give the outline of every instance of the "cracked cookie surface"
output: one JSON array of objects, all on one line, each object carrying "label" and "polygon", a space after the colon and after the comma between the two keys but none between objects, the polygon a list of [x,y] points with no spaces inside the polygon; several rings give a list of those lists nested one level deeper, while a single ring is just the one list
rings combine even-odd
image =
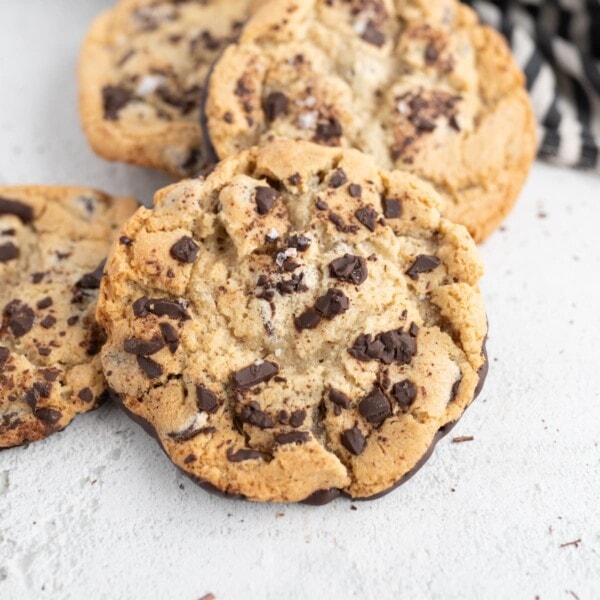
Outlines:
[{"label": "cracked cookie surface", "polygon": [[210,77],[206,107],[207,130],[217,155],[222,158],[276,136],[308,140],[331,146],[354,147],[373,155],[382,168],[396,168],[417,174],[435,186],[444,199],[443,215],[466,226],[478,243],[491,233],[509,212],[521,188],[535,155],[535,121],[524,86],[524,79],[500,34],[479,24],[471,9],[453,0],[275,0],[248,20],[238,43],[230,46],[218,61]]},{"label": "cracked cookie surface", "polygon": [[109,336],[101,356],[109,384],[120,396],[126,411],[152,431],[174,463],[193,478],[226,493],[260,501],[301,501],[319,491],[337,489],[360,499],[388,490],[414,468],[428,451],[440,428],[457,420],[476,394],[485,362],[483,347],[488,325],[478,285],[483,270],[474,243],[465,228],[439,217],[439,197],[431,187],[408,173],[381,171],[370,157],[355,150],[328,148],[310,143],[279,140],[222,161],[208,177],[181,181],[156,193],[154,210],[140,208],[121,233],[132,243],[115,247],[107,263],[96,315]]},{"label": "cracked cookie surface", "polygon": [[106,388],[98,353],[105,338],[95,319],[95,308],[102,271],[102,263],[118,230],[138,206],[133,198],[113,198],[94,190],[74,187],[2,186],[0,190],[0,298],[0,449],[39,440],[67,426],[76,414],[89,411],[101,401]]},{"label": "cracked cookie surface", "polygon": [[227,44],[235,40],[252,7],[265,0],[121,0],[114,8],[97,18],[85,41],[80,62],[80,109],[83,127],[95,152],[106,158],[164,170],[177,177],[197,173],[209,160],[201,144],[200,104],[206,76],[214,60]]}]

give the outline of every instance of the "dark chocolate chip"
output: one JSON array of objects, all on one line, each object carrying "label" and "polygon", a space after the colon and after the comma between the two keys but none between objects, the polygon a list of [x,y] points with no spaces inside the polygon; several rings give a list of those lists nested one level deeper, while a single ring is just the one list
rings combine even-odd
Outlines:
[{"label": "dark chocolate chip", "polygon": [[20,252],[18,247],[11,242],[7,242],[0,246],[0,263],[5,263],[16,259],[20,256]]},{"label": "dark chocolate chip", "polygon": [[128,353],[140,356],[146,356],[154,354],[160,351],[166,345],[163,339],[156,337],[151,340],[145,340],[137,338],[129,338],[124,341],[124,351]]},{"label": "dark chocolate chip", "polygon": [[32,329],[35,317],[34,311],[32,310],[30,306],[19,300],[14,300],[5,306],[3,313],[8,319],[8,326],[13,335],[18,338],[23,336],[29,332]]},{"label": "dark chocolate chip", "polygon": [[109,85],[104,87],[102,90],[102,95],[104,111],[104,118],[107,120],[118,120],[119,116],[118,113],[123,108],[131,101],[133,96],[130,91],[120,86],[113,86]]},{"label": "dark chocolate chip", "polygon": [[291,415],[289,423],[293,428],[297,428],[301,426],[304,422],[306,418],[306,410],[302,409],[294,411]]},{"label": "dark chocolate chip", "polygon": [[294,186],[298,186],[302,181],[302,179],[301,175],[297,172],[288,178],[289,183]]},{"label": "dark chocolate chip", "polygon": [[189,454],[188,454],[184,460],[184,464],[189,464],[196,461],[197,460],[197,456],[195,454],[191,453]]},{"label": "dark chocolate chip", "polygon": [[[144,309],[149,312],[159,317],[165,316],[174,320],[189,320],[190,317],[185,307],[179,303],[166,299],[162,299],[145,299]],[[141,308],[138,304],[138,311]],[[134,304],[134,312],[135,310],[135,302]],[[142,300],[141,298],[136,303]]]},{"label": "dark chocolate chip", "polygon": [[94,271],[91,272],[84,275],[76,282],[76,288],[90,290],[99,288],[104,271],[106,260],[103,260]]},{"label": "dark chocolate chip", "polygon": [[88,387],[86,387],[81,390],[78,394],[78,398],[82,400],[83,402],[90,403],[94,400],[94,396],[92,390]]},{"label": "dark chocolate chip", "polygon": [[353,347],[348,350],[351,356],[361,361],[378,360],[384,364],[388,365],[394,362],[400,364],[408,364],[416,353],[417,349],[416,340],[409,334],[400,329],[379,333],[373,338],[371,334],[361,334],[356,339]]},{"label": "dark chocolate chip", "polygon": [[330,288],[327,293],[316,300],[315,307],[316,311],[323,317],[330,319],[348,310],[349,306],[349,299],[343,292],[334,288]]},{"label": "dark chocolate chip", "polygon": [[310,438],[309,433],[304,431],[300,432],[295,431],[276,435],[275,438],[276,442],[282,445],[291,444],[303,444],[308,442]]},{"label": "dark chocolate chip", "polygon": [[37,350],[39,355],[46,357],[50,355],[52,351],[50,348],[42,347],[38,347]]},{"label": "dark chocolate chip", "polygon": [[170,256],[181,263],[193,263],[196,261],[200,248],[190,236],[184,236],[170,248]]},{"label": "dark chocolate chip", "polygon": [[271,378],[279,373],[279,367],[276,363],[269,361],[261,361],[257,364],[253,364],[232,374],[232,377],[234,385],[237,389],[244,389],[255,386],[263,382],[269,381]]},{"label": "dark chocolate chip", "polygon": [[75,315],[68,318],[67,321],[68,326],[74,326],[79,320],[79,316],[78,316]]},{"label": "dark chocolate chip", "polygon": [[43,280],[45,273],[41,272],[42,273],[38,272],[31,275],[31,279],[34,284],[38,284]]},{"label": "dark chocolate chip", "polygon": [[124,235],[119,237],[119,243],[125,246],[129,246],[133,244],[133,239],[127,236]]},{"label": "dark chocolate chip", "polygon": [[145,356],[140,356],[136,356],[137,362],[141,370],[151,379],[155,379],[161,376],[163,372],[162,366],[152,359]]},{"label": "dark chocolate chip", "polygon": [[169,349],[171,353],[175,353],[179,346],[179,336],[177,330],[169,323],[160,323],[159,327],[164,340],[167,342]]},{"label": "dark chocolate chip", "polygon": [[241,449],[234,452],[230,447],[227,451],[227,457],[229,461],[233,463],[241,462],[249,460],[257,459],[261,459],[262,455],[259,451],[247,449]]},{"label": "dark chocolate chip", "polygon": [[427,273],[432,271],[439,266],[441,261],[438,257],[429,255],[419,255],[411,266],[406,272],[409,277],[414,280],[418,279],[419,274],[423,273]]},{"label": "dark chocolate chip", "polygon": [[387,218],[400,218],[402,213],[402,204],[400,200],[396,199],[385,199],[383,203],[384,205],[384,216]]},{"label": "dark chocolate chip", "polygon": [[38,301],[36,305],[38,309],[42,310],[50,307],[53,303],[53,301],[51,297],[48,296],[42,299],[43,300]]},{"label": "dark chocolate chip", "polygon": [[244,406],[241,411],[239,417],[240,422],[249,424],[262,429],[271,429],[274,425],[273,419],[265,412],[263,411],[257,401],[253,401]]},{"label": "dark chocolate chip", "polygon": [[0,216],[5,215],[13,215],[20,219],[22,223],[26,224],[32,222],[34,218],[34,212],[32,207],[18,200],[2,197],[0,197]]},{"label": "dark chocolate chip", "polygon": [[299,252],[303,252],[307,250],[310,246],[312,242],[311,238],[300,234],[295,235],[287,237],[287,244],[288,248],[296,248]]},{"label": "dark chocolate chip", "polygon": [[53,426],[61,419],[62,415],[60,411],[54,409],[48,408],[40,408],[35,411],[35,417],[46,425]]},{"label": "dark chocolate chip", "polygon": [[40,323],[40,326],[45,329],[49,329],[55,325],[57,321],[56,318],[51,315],[47,315]]},{"label": "dark chocolate chip", "polygon": [[357,456],[363,452],[366,446],[366,440],[359,428],[355,426],[351,429],[344,431],[341,435],[341,443],[348,451]]},{"label": "dark chocolate chip", "polygon": [[273,188],[266,186],[260,186],[255,189],[255,200],[257,208],[257,212],[261,215],[265,215],[269,213],[279,196],[279,193]]},{"label": "dark chocolate chip", "polygon": [[331,117],[323,122],[318,123],[315,133],[315,140],[318,141],[328,142],[343,135],[343,129],[341,124],[338,119],[334,117]]},{"label": "dark chocolate chip", "polygon": [[350,399],[344,394],[338,390],[332,389],[329,390],[329,398],[332,403],[337,406],[344,409],[348,409],[350,406]]},{"label": "dark chocolate chip", "polygon": [[196,387],[196,392],[197,406],[199,410],[209,413],[215,413],[218,409],[219,405],[217,397],[211,390],[203,386],[198,384]]},{"label": "dark chocolate chip", "polygon": [[144,317],[148,315],[147,303],[149,302],[149,298],[146,296],[144,296],[139,298],[133,302],[132,307],[133,313],[136,318]]},{"label": "dark chocolate chip", "polygon": [[355,215],[359,222],[372,232],[376,231],[375,230],[376,224],[379,217],[378,213],[370,206],[366,206],[355,211]]},{"label": "dark chocolate chip", "polygon": [[320,324],[321,318],[317,311],[311,308],[309,308],[300,315],[294,319],[294,323],[297,330],[300,331],[308,329],[314,329]]},{"label": "dark chocolate chip", "polygon": [[285,425],[289,423],[289,413],[285,410],[280,410],[278,414],[278,422],[281,424]]},{"label": "dark chocolate chip", "polygon": [[366,280],[368,273],[365,259],[361,257],[348,254],[345,255],[332,261],[329,265],[329,272],[331,276],[340,280],[357,285],[359,285]]},{"label": "dark chocolate chip", "polygon": [[326,202],[320,198],[317,198],[316,203],[317,210],[324,211],[328,209],[328,205],[327,202]]},{"label": "dark chocolate chip", "polygon": [[347,182],[347,177],[342,168],[338,168],[332,175],[329,181],[329,187],[334,188],[338,188]]},{"label": "dark chocolate chip", "polygon": [[401,407],[406,409],[410,407],[416,398],[417,393],[416,386],[409,380],[405,380],[393,385],[391,391],[391,395]]},{"label": "dark chocolate chip", "polygon": [[439,53],[434,43],[431,42],[427,44],[424,55],[426,63],[429,67],[435,64],[439,56]]},{"label": "dark chocolate chip", "polygon": [[375,424],[380,424],[387,418],[392,415],[392,410],[389,401],[382,391],[376,387],[360,402],[358,406],[360,414],[369,422]]},{"label": "dark chocolate chip", "polygon": [[272,122],[278,118],[278,117],[287,113],[288,105],[288,99],[286,95],[280,92],[271,92],[266,98],[263,103],[263,110],[268,121]]},{"label": "dark chocolate chip", "polygon": [[382,47],[385,43],[386,39],[383,33],[377,29],[377,25],[371,20],[369,20],[362,35],[361,34],[362,39],[368,43],[377,47]]},{"label": "dark chocolate chip", "polygon": [[362,195],[362,188],[360,185],[356,184],[350,184],[349,188],[348,189],[350,196],[354,198],[360,198]]},{"label": "dark chocolate chip", "polygon": [[409,334],[413,337],[417,337],[419,331],[419,327],[415,324],[417,323],[412,322],[409,328]]}]

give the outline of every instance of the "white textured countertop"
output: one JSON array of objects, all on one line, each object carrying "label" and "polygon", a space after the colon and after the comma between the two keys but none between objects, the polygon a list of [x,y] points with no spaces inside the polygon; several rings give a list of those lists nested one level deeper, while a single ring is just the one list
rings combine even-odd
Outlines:
[{"label": "white textured countertop", "polygon": [[[77,419],[65,432],[29,447],[0,452],[0,599],[197,599],[211,591],[218,600],[333,598],[388,599],[453,598],[600,599],[600,178],[537,165],[512,217],[482,248],[487,270],[484,286],[490,324],[490,376],[481,396],[416,477],[395,492],[375,502],[353,504],[345,499],[323,507],[260,505],[224,500],[207,494],[176,472],[152,439],[111,405]],[[74,72],[79,43],[94,15],[110,5],[109,0],[0,0],[0,183],[81,183],[121,194],[132,193],[147,201],[166,178],[140,169],[106,163],[91,154],[78,127]],[[472,442],[451,443],[452,436],[474,435]]]}]

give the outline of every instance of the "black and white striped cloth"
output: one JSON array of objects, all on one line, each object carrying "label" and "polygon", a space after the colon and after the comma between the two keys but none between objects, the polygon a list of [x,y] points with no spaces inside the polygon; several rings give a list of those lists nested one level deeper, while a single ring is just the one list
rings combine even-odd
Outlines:
[{"label": "black and white striped cloth", "polygon": [[482,21],[502,32],[507,38],[517,61],[526,74],[528,87],[539,125],[539,157],[558,164],[600,171],[600,0],[466,0],[478,13]]}]

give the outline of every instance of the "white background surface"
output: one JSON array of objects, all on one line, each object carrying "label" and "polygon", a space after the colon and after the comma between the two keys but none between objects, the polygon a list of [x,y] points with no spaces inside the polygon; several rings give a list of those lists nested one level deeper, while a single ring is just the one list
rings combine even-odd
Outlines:
[{"label": "white background surface", "polygon": [[[66,431],[40,443],[0,453],[0,599],[197,599],[211,591],[220,600],[254,599],[521,598],[600,598],[600,192],[600,178],[537,165],[515,211],[501,230],[481,248],[488,268],[484,286],[490,322],[489,351],[492,369],[484,392],[449,436],[474,435],[475,441],[459,444],[442,441],[427,466],[405,486],[377,502],[352,504],[344,500],[323,507],[256,505],[219,499],[203,492],[174,470],[152,439],[111,405],[78,419]],[[92,17],[110,4],[109,0],[0,0],[0,183],[66,183],[96,186],[117,194],[134,193],[146,200],[167,179],[129,166],[107,164],[90,153],[77,122],[75,68],[79,44]],[[581,538],[579,547],[560,545]]]}]

